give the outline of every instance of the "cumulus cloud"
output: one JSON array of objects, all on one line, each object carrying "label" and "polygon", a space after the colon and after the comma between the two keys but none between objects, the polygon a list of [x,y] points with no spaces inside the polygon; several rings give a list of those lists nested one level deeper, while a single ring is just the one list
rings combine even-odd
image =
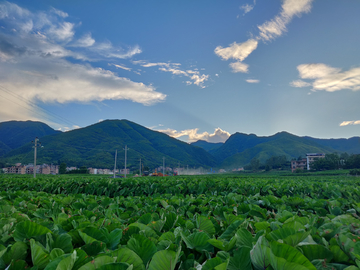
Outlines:
[{"label": "cumulus cloud", "polygon": [[[246,73],[248,70],[248,68],[245,69],[238,64],[245,60],[257,47],[260,40],[264,42],[275,39],[280,36],[287,31],[286,25],[290,23],[294,16],[301,16],[301,14],[310,12],[311,8],[312,0],[284,0],[281,9],[280,13],[270,20],[265,22],[257,27],[259,31],[258,35],[242,43],[237,43],[235,42],[224,48],[221,46],[217,46],[214,51],[216,55],[220,57],[224,60],[235,59],[240,62],[230,64],[230,66],[233,70],[233,72],[242,72]],[[252,10],[252,6],[246,4],[241,7],[244,11],[246,13]],[[233,66],[241,68],[234,69]],[[240,71],[245,70],[247,71]]]},{"label": "cumulus cloud", "polygon": [[[129,100],[146,105],[150,105],[164,100],[166,95],[156,91],[155,87],[121,77],[110,71],[89,65],[89,58],[84,55],[84,51],[79,52],[79,48],[101,50],[97,57],[103,55],[112,59],[121,58],[128,58],[141,51],[139,47],[135,46],[128,50],[117,50],[109,41],[105,46],[100,43],[99,47],[89,33],[70,45],[68,45],[75,35],[74,24],[63,20],[66,14],[53,9],[48,12],[33,13],[12,3],[5,2],[0,5],[0,22],[5,26],[0,36],[0,86],[9,92],[1,91],[0,106],[0,120],[19,119],[33,119],[40,120],[44,119],[44,115],[39,115],[34,107],[37,102],[52,103],[83,102],[110,100]],[[71,58],[78,59],[77,63],[70,62]],[[118,68],[128,69],[127,67],[117,64]],[[25,100],[15,99],[22,96]]]},{"label": "cumulus cloud", "polygon": [[249,39],[249,40],[243,43],[237,43],[235,42],[228,47],[224,48],[221,46],[216,47],[215,49],[215,53],[224,60],[235,59],[241,61],[242,61],[256,49],[258,44],[258,41],[254,39]]},{"label": "cumulus cloud", "polygon": [[340,126],[355,125],[359,125],[360,124],[360,120],[355,120],[357,121],[342,121],[344,122],[340,123]]},{"label": "cumulus cloud", "polygon": [[247,79],[246,82],[251,83],[259,83],[260,81],[256,79]]},{"label": "cumulus cloud", "polygon": [[360,90],[360,68],[356,67],[346,71],[342,71],[341,69],[332,67],[322,63],[318,63],[314,64],[303,64],[298,66],[297,68],[299,72],[299,77],[302,79],[314,80],[310,83],[302,81],[294,81],[289,84],[295,87],[299,87],[312,86],[314,91],[325,90],[323,91],[332,92],[347,89],[354,91]]},{"label": "cumulus cloud", "polygon": [[187,136],[187,141],[190,142],[194,142],[199,140],[203,140],[209,142],[215,143],[220,142],[224,142],[229,138],[231,134],[229,132],[225,131],[220,128],[216,128],[214,132],[215,133],[209,134],[208,132],[198,133],[199,128],[194,128],[196,129],[190,129],[179,131],[173,129],[155,130],[164,133],[172,137],[177,138],[184,137],[182,136]]},{"label": "cumulus cloud", "polygon": [[232,69],[232,72],[236,73],[239,72],[244,73],[248,73],[248,65],[244,63],[240,62],[234,62],[229,64]]},{"label": "cumulus cloud", "polygon": [[171,73],[174,75],[180,76],[184,76],[189,78],[190,79],[186,81],[187,86],[188,85],[194,84],[202,88],[205,88],[204,83],[204,82],[208,80],[209,76],[210,75],[200,74],[200,73],[196,68],[193,70],[181,70],[180,68],[181,64],[179,63],[169,63],[159,62],[153,63],[142,60],[137,60],[139,61],[132,61],[133,64],[141,65],[143,67],[158,67],[158,70]]}]

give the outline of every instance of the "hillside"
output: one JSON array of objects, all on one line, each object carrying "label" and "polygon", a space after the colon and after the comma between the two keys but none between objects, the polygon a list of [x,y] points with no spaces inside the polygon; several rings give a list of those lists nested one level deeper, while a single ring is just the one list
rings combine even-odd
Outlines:
[{"label": "hillside", "polygon": [[203,148],[205,150],[210,153],[215,150],[222,146],[224,144],[222,143],[213,143],[202,140],[198,140],[198,141],[190,143],[191,145]]},{"label": "hillside", "polygon": [[[165,157],[166,166],[177,166],[179,162],[183,166],[216,166],[215,159],[208,153],[204,149],[190,145],[186,143],[173,138],[163,133],[151,130],[132,122],[125,120],[107,120],[102,122],[83,128],[44,137],[41,140],[43,147],[38,152],[38,163],[53,163],[64,162],[68,165],[78,166],[82,165],[103,168],[112,168],[114,163],[114,158],[115,150],[118,150],[118,166],[123,168],[125,159],[123,150],[126,144],[129,149],[127,153],[127,167],[131,167],[135,169],[139,168],[140,157],[143,164],[150,167],[161,166]],[[4,157],[10,162],[16,162],[23,159],[23,163],[32,162],[31,154],[33,151],[30,143],[10,152]]]},{"label": "hillside", "polygon": [[347,139],[341,138],[343,139],[320,139],[309,137],[303,137],[309,140],[317,143],[324,146],[329,147],[330,147],[340,153],[341,152],[346,152],[349,154],[360,154],[360,137],[354,137]]},{"label": "hillside", "polygon": [[[335,150],[330,147],[322,145],[314,141],[309,140],[305,138],[296,136],[286,132],[281,132],[274,135],[266,137],[258,137],[254,134],[249,135],[238,133],[234,134],[226,141],[224,145],[217,150],[218,156],[214,155],[221,161],[221,167],[230,168],[240,167],[246,165],[254,158],[258,158],[260,162],[264,162],[272,156],[280,156],[285,155],[288,159],[295,158],[302,156],[304,157],[306,153],[318,152],[327,153],[335,152]],[[237,150],[239,152],[231,154]]]},{"label": "hillside", "polygon": [[36,121],[9,121],[5,122],[0,122],[0,156],[4,155],[12,150],[32,141],[36,138],[35,137],[41,138],[48,135],[62,133],[53,129],[46,124]]}]

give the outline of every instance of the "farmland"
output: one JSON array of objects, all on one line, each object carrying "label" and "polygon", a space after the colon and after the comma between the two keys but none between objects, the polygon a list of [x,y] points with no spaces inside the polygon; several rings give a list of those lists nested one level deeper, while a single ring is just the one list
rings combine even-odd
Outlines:
[{"label": "farmland", "polygon": [[56,270],[125,269],[141,270],[148,269],[160,270],[179,269],[225,270],[246,269],[360,269],[360,179],[356,177],[329,175],[291,176],[268,175],[260,176],[249,175],[153,177],[119,179],[85,176],[46,176],[33,179],[27,176],[9,176],[0,177],[0,270],[37,269]]}]

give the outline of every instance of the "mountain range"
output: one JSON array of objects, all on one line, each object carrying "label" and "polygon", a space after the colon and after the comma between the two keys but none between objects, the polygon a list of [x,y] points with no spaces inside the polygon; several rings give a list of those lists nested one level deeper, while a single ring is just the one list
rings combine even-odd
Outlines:
[{"label": "mountain range", "polygon": [[0,155],[4,161],[11,164],[19,162],[26,163],[33,162],[31,141],[38,137],[45,148],[38,148],[38,163],[56,163],[64,162],[69,166],[83,166],[105,168],[112,168],[114,161],[115,152],[117,149],[119,166],[124,166],[125,160],[125,145],[128,149],[127,154],[127,167],[137,169],[140,164],[140,158],[143,165],[152,168],[160,166],[165,162],[166,166],[174,167],[181,166],[200,167],[237,168],[248,164],[252,159],[256,158],[263,162],[273,156],[285,156],[289,159],[305,156],[306,153],[321,153],[346,152],[350,154],[360,154],[360,136],[347,139],[320,139],[309,137],[301,137],[285,132],[280,132],[271,136],[259,136],[252,134],[236,133],[230,136],[225,143],[210,143],[202,140],[189,144],[171,137],[163,133],[152,130],[127,120],[106,120],[86,127],[66,132],[56,131],[44,123],[31,121],[12,121],[0,123]]}]

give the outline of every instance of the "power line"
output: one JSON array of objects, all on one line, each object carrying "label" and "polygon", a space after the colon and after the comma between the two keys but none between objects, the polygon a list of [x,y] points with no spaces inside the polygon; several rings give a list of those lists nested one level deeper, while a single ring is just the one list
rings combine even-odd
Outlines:
[{"label": "power line", "polygon": [[[35,103],[28,99],[24,98],[24,97],[13,92],[5,87],[1,85],[0,86],[0,90],[16,98],[21,100],[27,105],[37,110],[41,110],[43,113],[52,115],[52,117],[54,117],[63,122],[65,122],[68,124],[79,126],[79,125],[61,116],[46,109],[39,106]],[[31,109],[22,105],[11,100],[9,100],[16,104],[39,115],[40,115],[38,112]]]}]

